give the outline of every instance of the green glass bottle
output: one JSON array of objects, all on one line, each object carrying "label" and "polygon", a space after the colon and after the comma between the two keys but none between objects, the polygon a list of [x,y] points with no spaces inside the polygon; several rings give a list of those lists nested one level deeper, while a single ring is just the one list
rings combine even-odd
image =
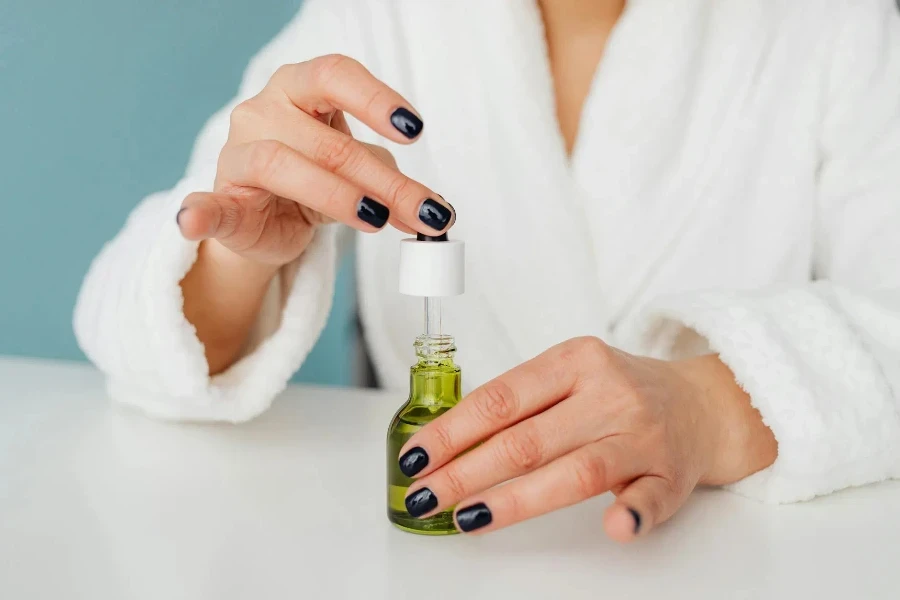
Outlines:
[{"label": "green glass bottle", "polygon": [[397,527],[408,532],[427,535],[445,535],[457,533],[453,520],[452,508],[426,519],[413,518],[406,510],[404,499],[413,480],[407,477],[400,471],[398,461],[401,447],[421,428],[457,404],[461,397],[461,369],[452,361],[456,350],[452,336],[436,334],[432,335],[426,334],[418,337],[414,345],[418,361],[410,369],[410,394],[406,403],[397,411],[389,427],[387,439],[388,509],[388,518]]}]

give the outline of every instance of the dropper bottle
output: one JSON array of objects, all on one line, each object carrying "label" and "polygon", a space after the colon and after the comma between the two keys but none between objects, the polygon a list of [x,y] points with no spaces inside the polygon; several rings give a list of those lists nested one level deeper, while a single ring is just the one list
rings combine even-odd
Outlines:
[{"label": "dropper bottle", "polygon": [[423,297],[424,312],[423,333],[415,339],[414,345],[417,361],[410,369],[410,392],[406,403],[398,410],[390,424],[387,437],[388,517],[393,524],[404,531],[427,535],[444,535],[457,533],[450,509],[425,519],[414,518],[407,512],[404,500],[412,480],[400,471],[398,463],[400,449],[419,429],[456,405],[461,398],[461,369],[453,360],[456,349],[454,338],[443,331],[441,298],[462,294],[464,290],[464,243],[448,239],[446,234],[432,237],[419,234],[416,239],[401,240],[399,278],[400,293]]}]

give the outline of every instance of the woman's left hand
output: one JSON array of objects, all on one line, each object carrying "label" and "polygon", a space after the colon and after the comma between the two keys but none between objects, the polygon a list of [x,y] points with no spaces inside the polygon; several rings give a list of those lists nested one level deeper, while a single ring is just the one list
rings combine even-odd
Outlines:
[{"label": "woman's left hand", "polygon": [[774,437],[724,364],[712,355],[684,361],[668,362],[630,355],[610,347],[595,338],[577,338],[563,343],[478,388],[453,409],[423,428],[401,449],[400,470],[419,479],[411,486],[405,502],[411,515],[423,518],[456,505],[455,517],[459,530],[487,532],[573,504],[611,490],[617,497],[604,516],[605,531],[614,539],[625,542],[645,533],[674,514],[698,484],[722,484],[736,481],[773,463],[778,451]]}]

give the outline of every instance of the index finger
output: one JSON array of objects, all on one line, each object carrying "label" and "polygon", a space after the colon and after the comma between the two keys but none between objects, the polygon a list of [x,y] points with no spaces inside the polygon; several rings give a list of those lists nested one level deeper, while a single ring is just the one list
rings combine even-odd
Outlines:
[{"label": "index finger", "polygon": [[562,344],[551,349],[478,388],[461,401],[458,405],[424,427],[409,439],[401,450],[399,461],[401,471],[409,477],[424,475],[437,469],[476,444],[521,421],[543,411],[569,396],[577,384],[577,370],[568,354],[574,351],[571,344]]},{"label": "index finger", "polygon": [[381,135],[398,143],[409,143],[417,138],[423,130],[423,121],[409,102],[393,89],[378,79],[356,60],[342,55],[329,55],[301,63],[286,65],[278,69],[272,79],[272,83],[286,94],[294,105],[306,112],[315,116],[339,110],[349,113]]}]

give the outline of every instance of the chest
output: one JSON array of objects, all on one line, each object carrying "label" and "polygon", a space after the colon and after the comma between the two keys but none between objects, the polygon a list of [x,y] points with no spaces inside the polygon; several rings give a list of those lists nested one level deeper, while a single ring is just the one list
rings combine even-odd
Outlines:
[{"label": "chest", "polygon": [[[780,30],[763,8],[743,2],[743,10],[710,8],[711,3],[690,2],[667,9],[671,3],[637,2],[624,14],[604,45],[594,74],[587,79],[583,72],[561,75],[581,81],[588,89],[559,94],[561,70],[552,68],[538,9],[511,11],[511,3],[483,2],[484,32],[477,23],[466,25],[470,39],[485,42],[451,46],[439,45],[427,55],[428,68],[417,68],[413,58],[410,81],[417,106],[427,114],[428,133],[423,146],[404,148],[401,158],[457,206],[461,227],[489,224],[530,233],[555,226],[615,243],[628,236],[636,250],[650,247],[684,219],[699,224],[738,220],[746,227],[809,209],[817,164],[818,74],[804,65],[816,62],[803,38]],[[561,99],[571,120],[580,100],[578,141],[570,155],[555,115]]]},{"label": "chest", "polygon": [[576,143],[583,107],[603,55],[603,51],[615,24],[615,15],[583,27],[576,27],[577,23],[566,21],[557,23],[552,20],[548,23],[545,17],[545,30],[548,64],[552,79],[555,102],[555,114],[567,153],[571,155]]},{"label": "chest", "polygon": [[[634,1],[610,35],[585,96],[576,143],[570,157],[555,114],[556,92],[539,13],[530,3],[484,1],[474,22],[450,11],[426,19],[441,19],[406,41],[410,48],[428,48],[426,55],[414,53],[395,75],[427,120],[427,134],[420,144],[396,150],[401,167],[445,196],[458,210],[453,234],[468,241],[469,292],[461,302],[512,330],[523,327],[524,314],[533,334],[509,334],[517,357],[533,355],[555,341],[586,333],[604,336],[656,296],[704,288],[747,287],[809,276],[816,181],[819,77],[814,45],[802,31],[782,31],[783,21],[771,15],[773,3],[656,2]],[[464,32],[465,45],[434,37],[434,31]]]}]

